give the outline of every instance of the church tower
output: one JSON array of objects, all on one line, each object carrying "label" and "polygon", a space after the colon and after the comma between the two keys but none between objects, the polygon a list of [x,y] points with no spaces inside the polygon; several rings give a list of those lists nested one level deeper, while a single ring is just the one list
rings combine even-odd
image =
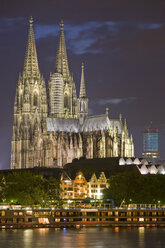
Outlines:
[{"label": "church tower", "polygon": [[55,71],[56,72],[50,75],[49,86],[49,109],[50,109],[49,113],[50,115],[55,117],[70,118],[77,118],[77,100],[75,83],[74,83],[73,79],[70,74],[68,63],[67,54],[64,35],[63,25],[64,25],[62,21],[61,20],[60,27],[60,31],[58,47],[56,55]]},{"label": "church tower", "polygon": [[86,93],[84,74],[84,65],[82,64],[79,98],[77,100],[75,83],[70,73],[68,63],[63,26],[63,22],[60,23],[60,32],[54,72],[50,74],[49,85],[49,108],[48,105],[46,88],[44,79],[40,72],[38,62],[33,27],[33,21],[30,17],[29,33],[23,71],[19,76],[16,91],[14,106],[14,110],[13,131],[11,145],[11,169],[17,169],[39,167],[61,167],[68,163],[72,162],[73,159],[82,157],[91,158],[116,157],[120,156],[125,157],[130,157],[134,156],[134,150],[133,139],[129,135],[126,121],[122,124],[122,118],[116,119],[110,119],[108,115],[108,108],[105,115],[88,116],[88,99]]},{"label": "church tower", "polygon": [[82,71],[81,76],[80,91],[78,101],[78,117],[81,125],[83,124],[84,120],[88,115],[88,98],[86,96],[85,80],[84,77],[84,65],[82,62]]},{"label": "church tower", "polygon": [[28,168],[36,166],[41,166],[44,164],[43,143],[44,131],[46,127],[47,107],[47,97],[45,83],[43,77],[40,73],[37,56],[34,34],[33,27],[33,22],[32,17],[29,19],[30,24],[28,38],[27,48],[25,58],[23,73],[19,75],[18,83],[17,85],[14,106],[14,111],[13,132],[11,146],[11,168]]}]

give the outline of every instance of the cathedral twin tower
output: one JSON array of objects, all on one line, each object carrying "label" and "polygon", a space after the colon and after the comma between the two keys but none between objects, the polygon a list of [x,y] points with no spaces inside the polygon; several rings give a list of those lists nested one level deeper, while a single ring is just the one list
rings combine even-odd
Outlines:
[{"label": "cathedral twin tower", "polygon": [[72,162],[73,159],[82,157],[91,158],[118,157],[134,157],[134,148],[132,136],[129,137],[126,121],[122,124],[122,118],[116,119],[109,119],[107,109],[106,114],[95,116],[88,116],[88,100],[86,94],[84,75],[84,67],[82,64],[82,69],[79,98],[77,99],[75,83],[69,71],[65,41],[63,27],[63,23],[60,24],[60,32],[58,48],[56,56],[55,73],[50,74],[48,96],[44,79],[39,69],[33,27],[33,21],[30,17],[30,24],[27,47],[24,65],[23,73],[19,75],[14,104],[14,111],[13,132],[11,144],[11,168],[32,168],[37,166],[42,167],[61,167],[67,163]]}]

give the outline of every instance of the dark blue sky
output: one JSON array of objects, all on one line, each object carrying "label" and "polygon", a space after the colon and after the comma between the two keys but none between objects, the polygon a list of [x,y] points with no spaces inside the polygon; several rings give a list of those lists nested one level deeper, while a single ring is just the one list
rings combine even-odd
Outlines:
[{"label": "dark blue sky", "polygon": [[89,99],[89,110],[90,114],[99,114],[105,112],[105,107],[109,106],[109,114],[110,118],[118,118],[120,112],[127,120],[128,128],[133,135],[135,146],[135,155],[141,156],[142,148],[142,136],[144,128],[148,125],[151,119],[154,127],[159,128],[160,134],[160,149],[161,157],[165,158],[164,152],[165,140],[165,44],[165,0],[95,0],[85,1],[69,0],[25,1],[19,0],[12,1],[6,0],[0,0],[0,82],[1,80],[0,99],[0,169],[10,167],[10,145],[12,133],[13,110],[15,91],[19,72],[22,72],[28,32],[28,19],[31,14],[34,20],[34,26],[38,57],[40,69],[47,83],[50,72],[54,72],[55,58],[57,46],[60,19],[64,20],[64,26],[70,71],[73,72],[78,94],[80,81],[81,62],[85,63],[85,75],[87,92]]}]

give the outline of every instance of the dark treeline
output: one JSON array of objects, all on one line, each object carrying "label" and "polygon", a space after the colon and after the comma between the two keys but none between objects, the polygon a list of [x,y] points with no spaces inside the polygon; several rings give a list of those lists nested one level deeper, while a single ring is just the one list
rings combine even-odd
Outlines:
[{"label": "dark treeline", "polygon": [[60,182],[56,179],[52,177],[50,177],[47,179],[40,175],[33,174],[32,172],[24,171],[17,171],[19,172],[14,172],[7,175],[0,174],[0,202],[11,204],[33,205],[38,204],[45,206],[50,204],[54,204],[58,205],[61,203],[60,200]]},{"label": "dark treeline", "polygon": [[[38,204],[42,206],[46,206],[51,204],[61,206],[62,202],[60,199],[60,181],[53,177],[46,178],[41,175],[32,173],[31,171],[16,171],[18,172],[13,172],[6,175],[0,174],[0,202],[3,203],[13,204],[30,205],[34,205]],[[156,204],[165,204],[165,175],[142,175],[133,171],[125,171],[127,172],[118,173],[114,175],[111,175],[109,180],[110,184],[110,188],[104,191],[104,198],[110,198],[115,200],[115,205],[118,206],[123,202],[127,204],[133,203]]]},{"label": "dark treeline", "polygon": [[134,203],[141,204],[165,204],[165,175],[153,175],[149,174],[147,175],[143,175],[132,172],[123,172],[125,173],[120,173],[110,177],[110,188],[104,191],[104,197],[107,198],[111,198],[115,200],[115,205],[120,206],[121,203],[124,202],[127,204]]}]

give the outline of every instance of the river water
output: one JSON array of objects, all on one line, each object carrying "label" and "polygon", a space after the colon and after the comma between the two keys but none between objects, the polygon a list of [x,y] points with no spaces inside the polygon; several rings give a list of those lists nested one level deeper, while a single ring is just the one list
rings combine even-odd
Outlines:
[{"label": "river water", "polygon": [[37,229],[15,230],[0,230],[0,248],[57,248],[87,248],[85,247],[94,248],[165,248],[165,228],[145,228],[141,227],[137,228],[114,228],[93,228],[71,229],[49,229],[45,228]]}]

